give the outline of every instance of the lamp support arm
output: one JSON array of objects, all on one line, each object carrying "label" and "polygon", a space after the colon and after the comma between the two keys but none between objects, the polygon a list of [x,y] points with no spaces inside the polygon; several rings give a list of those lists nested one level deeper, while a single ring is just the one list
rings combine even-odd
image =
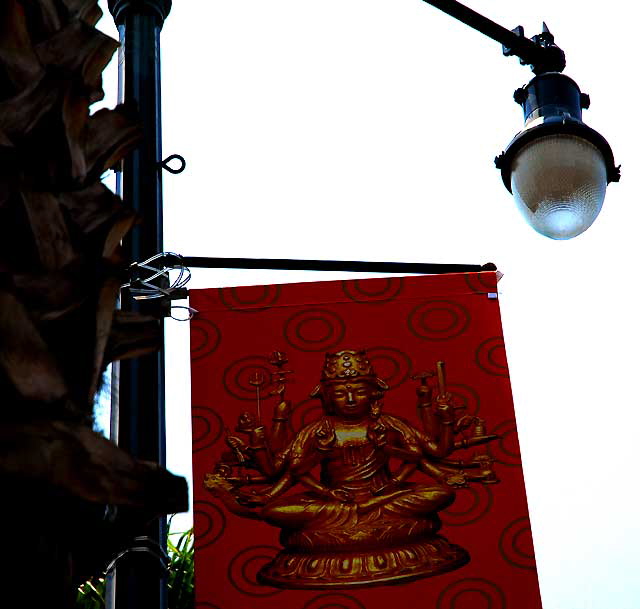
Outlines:
[{"label": "lamp support arm", "polygon": [[513,30],[509,30],[455,0],[422,0],[503,45],[503,54],[507,56],[514,55],[520,58],[522,64],[528,64],[536,74],[552,71],[561,72],[566,64],[564,52],[554,43],[554,38],[544,23],[542,33],[530,39],[526,38],[522,26],[518,26]]}]

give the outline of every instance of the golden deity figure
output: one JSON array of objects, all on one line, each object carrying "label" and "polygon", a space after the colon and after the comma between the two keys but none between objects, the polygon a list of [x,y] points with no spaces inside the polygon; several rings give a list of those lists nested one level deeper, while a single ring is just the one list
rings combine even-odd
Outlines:
[{"label": "golden deity figure", "polygon": [[[241,414],[236,431],[247,436],[247,440],[227,434],[227,450],[212,474],[208,474],[204,484],[234,514],[263,521],[281,529],[282,551],[258,573],[259,582],[276,587],[298,589],[342,588],[388,584],[431,576],[461,567],[470,560],[467,551],[438,534],[441,524],[438,514],[455,500],[455,489],[473,482],[497,483],[488,453],[476,455],[469,460],[452,460],[447,457],[455,451],[490,442],[498,436],[485,435],[483,420],[459,412],[446,388],[444,362],[437,362],[437,373],[418,374],[418,413],[423,427],[421,431],[401,417],[383,412],[383,397],[388,388],[384,381],[377,377],[365,350],[345,350],[327,354],[320,383],[310,394],[322,402],[323,415],[294,434],[289,428],[290,404],[285,398],[286,355],[275,351],[271,362],[276,368],[272,381],[277,401],[269,434],[252,413]],[[429,476],[421,482],[411,479],[418,471]],[[258,403],[263,379],[255,378]],[[431,377],[437,377],[437,392],[430,384]]]}]

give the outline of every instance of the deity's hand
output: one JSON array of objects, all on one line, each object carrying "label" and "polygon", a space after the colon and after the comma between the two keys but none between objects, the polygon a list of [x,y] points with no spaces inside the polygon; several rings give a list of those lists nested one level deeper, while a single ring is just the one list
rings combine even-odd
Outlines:
[{"label": "deity's hand", "polygon": [[204,484],[207,489],[211,491],[214,495],[220,493],[229,493],[233,490],[233,486],[222,474],[218,473],[213,474],[208,472],[205,477]]},{"label": "deity's hand", "polygon": [[225,439],[226,444],[234,451],[247,449],[247,447],[244,441],[236,436],[227,435]]},{"label": "deity's hand", "polygon": [[456,488],[461,488],[469,486],[466,474],[463,472],[459,472],[452,474],[448,475],[445,479],[445,483],[449,486]]},{"label": "deity's hand", "polygon": [[291,408],[289,402],[283,400],[278,403],[274,409],[274,414],[273,416],[274,420],[286,421],[290,418]]},{"label": "deity's hand", "polygon": [[382,423],[379,422],[374,425],[370,426],[367,432],[367,437],[375,446],[380,447],[384,446],[387,442],[387,427]]},{"label": "deity's hand", "polygon": [[250,507],[256,507],[266,505],[273,497],[267,493],[258,493],[254,490],[250,491],[236,491],[236,500],[242,505]]},{"label": "deity's hand", "polygon": [[373,495],[382,495],[393,491],[398,489],[401,483],[393,477],[389,482],[378,488],[373,490]]},{"label": "deity's hand", "polygon": [[353,496],[348,490],[340,488],[335,489],[330,489],[326,491],[326,496],[342,503],[351,503],[355,500]]},{"label": "deity's hand", "polygon": [[436,403],[439,405],[449,405],[451,401],[453,396],[450,392],[445,392],[443,393],[439,393],[436,397]]},{"label": "deity's hand", "polygon": [[264,447],[266,443],[265,429],[262,425],[252,430],[250,434],[250,442],[251,448],[260,448]]},{"label": "deity's hand", "polygon": [[424,383],[423,385],[419,385],[416,391],[417,396],[419,397],[420,401],[424,403],[431,402],[433,393],[433,389]]},{"label": "deity's hand", "polygon": [[320,450],[327,450],[331,448],[335,442],[336,437],[335,432],[328,421],[325,420],[322,425],[315,433],[316,440],[317,446]]},{"label": "deity's hand", "polygon": [[439,394],[436,398],[436,406],[435,413],[442,423],[453,423],[455,416],[454,408],[452,404],[452,395],[448,392]]},{"label": "deity's hand", "polygon": [[248,459],[247,452],[247,446],[243,440],[235,436],[227,435],[225,439],[226,444],[231,448],[236,457],[239,462],[244,462]]}]

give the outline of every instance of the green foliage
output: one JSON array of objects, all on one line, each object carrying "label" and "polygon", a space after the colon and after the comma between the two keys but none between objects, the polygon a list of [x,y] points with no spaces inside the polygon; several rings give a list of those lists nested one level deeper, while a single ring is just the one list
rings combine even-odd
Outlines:
[{"label": "green foliage", "polygon": [[[194,563],[193,528],[185,533],[169,535],[168,544],[168,553],[170,558],[168,582],[168,609],[194,609]],[[170,537],[179,536],[175,546]]]},{"label": "green foliage", "polygon": [[[170,533],[167,546],[169,559],[168,570],[168,609],[194,609],[194,564],[193,529],[183,533]],[[105,597],[106,581],[104,577],[94,577],[79,588],[76,603],[77,609],[105,609]]]},{"label": "green foliage", "polygon": [[77,609],[105,609],[105,593],[106,585],[104,577],[94,577],[79,588],[76,603]]}]

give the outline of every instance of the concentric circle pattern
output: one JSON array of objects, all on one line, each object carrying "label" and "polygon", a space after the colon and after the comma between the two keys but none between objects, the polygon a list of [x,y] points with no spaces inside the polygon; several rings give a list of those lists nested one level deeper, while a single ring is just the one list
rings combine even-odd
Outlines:
[{"label": "concentric circle pattern", "polygon": [[389,277],[383,278],[346,280],[342,282],[343,290],[347,297],[357,302],[366,303],[382,303],[395,299],[402,290],[403,284],[403,277]]},{"label": "concentric circle pattern", "polygon": [[284,323],[284,336],[289,345],[296,349],[307,352],[316,352],[328,350],[340,343],[345,335],[346,327],[344,322],[338,314],[327,309],[316,308],[304,310],[293,315]]},{"label": "concentric circle pattern", "polygon": [[281,289],[279,285],[266,285],[262,286],[249,286],[226,288],[219,288],[219,296],[222,303],[229,309],[237,312],[246,313],[258,312],[270,307],[278,301]]},{"label": "concentric circle pattern", "polygon": [[498,440],[490,445],[490,452],[497,462],[503,465],[512,466],[522,466],[521,458],[517,435],[516,422],[514,419],[508,419],[497,425],[490,433],[501,436]]},{"label": "concentric circle pattern", "polygon": [[483,294],[496,292],[495,272],[490,273],[484,272],[479,272],[475,273],[465,273],[464,276],[466,283],[473,292]]},{"label": "concentric circle pattern", "polygon": [[196,316],[190,323],[190,327],[191,345],[190,349],[192,362],[206,357],[215,351],[218,347],[221,341],[222,335],[221,331],[214,322]]},{"label": "concentric circle pattern", "polygon": [[304,606],[300,609],[367,609],[361,601],[350,595],[338,593],[328,593],[326,594],[320,594],[304,604]]},{"label": "concentric circle pattern", "polygon": [[508,377],[508,370],[504,340],[502,336],[496,336],[485,340],[479,346],[476,351],[475,359],[477,364],[482,370],[491,375],[497,376]]},{"label": "concentric circle pattern", "polygon": [[281,592],[281,590],[270,587],[258,582],[257,575],[259,569],[272,560],[279,550],[276,546],[257,545],[248,547],[236,554],[229,563],[228,570],[228,576],[229,580],[236,590],[243,594],[254,597],[264,597],[276,595]]},{"label": "concentric circle pattern", "polygon": [[272,371],[267,357],[260,355],[249,355],[233,362],[226,367],[223,374],[223,384],[227,392],[235,398],[241,400],[251,401],[256,400],[258,385],[251,384],[261,380],[262,382],[259,386],[261,398],[266,398],[269,394],[269,385],[271,378]]},{"label": "concentric circle pattern", "polygon": [[432,341],[443,341],[452,339],[464,333],[468,327],[471,319],[469,312],[465,307],[458,303],[446,300],[430,300],[415,307],[408,316],[408,327],[414,335],[422,339]]},{"label": "concentric circle pattern", "polygon": [[535,559],[529,519],[526,517],[521,517],[508,524],[500,535],[499,544],[500,552],[506,562],[516,567],[527,569],[535,569]]},{"label": "concentric circle pattern", "polygon": [[476,390],[469,386],[464,384],[447,382],[447,390],[453,395],[453,404],[456,406],[464,406],[465,408],[464,414],[473,416],[477,415],[480,409],[480,396]]},{"label": "concentric circle pattern", "polygon": [[192,408],[192,440],[194,453],[209,447],[216,443],[222,434],[224,425],[220,416],[214,409],[203,406],[194,405]]},{"label": "concentric circle pattern", "polygon": [[195,540],[195,549],[200,550],[211,545],[220,539],[223,534],[226,527],[226,517],[224,513],[218,506],[210,501],[194,501],[193,511]]},{"label": "concentric circle pattern", "polygon": [[446,525],[451,526],[459,526],[468,525],[477,522],[488,514],[493,503],[493,495],[489,487],[483,484],[478,485],[475,484],[471,486],[457,490],[454,503],[447,509],[440,513],[442,522]]},{"label": "concentric circle pattern", "polygon": [[368,356],[377,376],[386,382],[390,389],[397,387],[406,381],[409,377],[412,367],[412,362],[410,357],[404,352],[392,347],[381,346],[367,349]]},{"label": "concentric circle pattern", "polygon": [[444,589],[438,597],[436,604],[436,609],[507,609],[506,597],[503,591],[498,585],[491,581],[483,578],[466,578],[455,582]]}]

